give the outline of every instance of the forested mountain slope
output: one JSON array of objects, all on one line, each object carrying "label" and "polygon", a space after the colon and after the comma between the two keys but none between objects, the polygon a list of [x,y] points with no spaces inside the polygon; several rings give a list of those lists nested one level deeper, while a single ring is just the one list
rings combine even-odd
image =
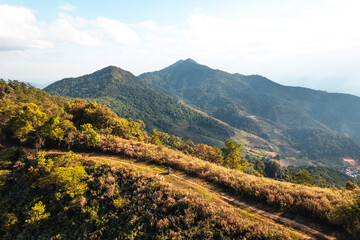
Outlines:
[{"label": "forested mountain slope", "polygon": [[357,121],[360,117],[360,98],[355,96],[344,94],[330,93],[305,88],[284,86],[276,83],[264,77],[257,75],[252,75],[248,76],[237,74],[232,74],[201,65],[190,59],[186,60],[181,60],[174,64],[162,70],[150,73],[144,73],[138,77],[160,88],[170,94],[178,97],[216,116],[216,112],[226,107],[233,106],[248,113],[265,119],[274,123],[283,128],[302,127],[313,127],[328,128],[340,132],[346,133],[356,138],[360,138],[360,126]]},{"label": "forested mountain slope", "polygon": [[[301,151],[303,144],[293,135],[285,131],[291,129],[320,129],[336,131],[327,136],[324,132],[321,136],[328,137],[332,134],[337,134],[339,142],[348,136],[360,140],[360,98],[352,95],[331,93],[304,88],[283,86],[261,76],[255,75],[248,76],[237,74],[232,74],[222,71],[213,69],[197,63],[190,59],[178,61],[174,64],[159,71],[143,74],[138,77],[149,83],[170,95],[178,98],[237,128],[250,132],[267,139],[284,139],[294,147]],[[354,154],[341,151],[340,154],[349,155],[360,158],[359,154]],[[331,157],[322,150],[322,158]],[[335,145],[325,146],[328,148],[337,147],[334,141]],[[314,148],[321,148],[321,145],[314,145]],[[343,141],[338,145],[344,145]]]},{"label": "forested mountain slope", "polygon": [[129,72],[113,66],[109,66],[94,73],[75,78],[69,78],[58,81],[45,88],[44,90],[55,95],[67,96],[75,98],[81,98],[92,99],[110,108],[120,116],[127,118],[140,119],[145,122],[147,131],[150,132],[155,128],[173,134],[175,134],[185,139],[191,138],[194,142],[202,142],[214,145],[218,145],[225,140],[230,138],[234,134],[231,128],[221,123],[195,111],[172,98],[156,91],[147,83],[137,78]]}]

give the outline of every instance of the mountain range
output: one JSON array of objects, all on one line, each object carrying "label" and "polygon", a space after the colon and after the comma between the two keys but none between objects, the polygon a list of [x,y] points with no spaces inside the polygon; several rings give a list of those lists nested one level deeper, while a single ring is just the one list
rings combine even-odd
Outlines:
[{"label": "mountain range", "polygon": [[229,126],[211,118],[188,107],[173,98],[154,90],[149,84],[133,75],[132,73],[113,66],[109,66],[94,73],[75,78],[67,78],[52,84],[44,89],[52,94],[77,98],[91,99],[110,108],[121,117],[139,119],[145,122],[147,131],[150,132],[154,129],[156,129],[179,136],[186,140],[189,138],[196,142],[201,142],[213,145],[218,145],[235,134]]},{"label": "mountain range", "polygon": [[[236,137],[237,130],[242,130],[260,137],[270,146],[276,146],[277,151],[283,154],[291,154],[312,159],[320,159],[340,166],[342,157],[348,157],[360,159],[360,110],[360,98],[349,94],[330,93],[299,87],[284,86],[258,75],[251,75],[231,74],[220,70],[216,70],[200,64],[191,59],[179,61],[159,71],[144,73],[137,77],[127,71],[111,66],[87,75],[75,78],[67,78],[54,83],[44,89],[52,94],[78,98],[93,99],[104,105],[108,106],[120,116],[130,118],[143,120],[146,124],[148,132],[154,128],[177,135],[185,139],[190,138],[198,143],[203,142],[209,144],[221,145],[224,140]],[[289,149],[294,151],[285,151]]]},{"label": "mountain range", "polygon": [[[170,95],[175,96],[227,122],[232,120],[236,126],[235,115],[239,115],[239,120],[243,114],[254,115],[282,129],[293,128],[313,127],[333,130],[360,139],[360,125],[358,120],[360,116],[360,98],[346,94],[330,93],[299,87],[290,87],[281,85],[259,75],[252,75],[248,76],[237,74],[232,74],[201,65],[189,59],[179,61],[172,65],[159,71],[143,74],[138,77],[161,89]],[[233,110],[238,109],[238,111],[232,114],[231,120],[226,117],[229,109]]]},{"label": "mountain range", "polygon": [[[291,87],[278,84],[264,77],[257,75],[250,75],[232,74],[222,71],[213,69],[197,63],[191,59],[178,61],[174,64],[159,71],[141,74],[139,78],[155,86],[160,90],[187,103],[232,126],[252,133],[273,142],[285,142],[312,158],[338,158],[343,154],[359,158],[360,120],[360,98],[348,94],[330,93],[299,87]],[[307,142],[312,142],[311,147],[317,149],[318,154],[309,153],[309,147]],[[337,151],[339,145],[349,148],[345,151]],[[333,141],[325,141],[328,139],[338,139]]]}]

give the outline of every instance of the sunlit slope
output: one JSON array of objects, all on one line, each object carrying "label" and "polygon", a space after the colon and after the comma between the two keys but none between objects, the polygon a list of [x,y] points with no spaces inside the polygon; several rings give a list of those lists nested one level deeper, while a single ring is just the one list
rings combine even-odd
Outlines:
[{"label": "sunlit slope", "polygon": [[30,238],[63,239],[95,238],[108,239],[204,239],[240,238],[253,239],[299,239],[299,236],[276,224],[267,222],[217,200],[217,204],[210,204],[212,197],[200,192],[193,188],[182,186],[177,186],[164,178],[128,166],[100,164],[79,157],[73,153],[55,154],[42,154],[34,155],[13,149],[7,150],[3,149],[1,153],[8,156],[7,165],[10,169],[1,180],[0,189],[1,196],[0,201],[1,224],[0,235],[3,239]]},{"label": "sunlit slope", "polygon": [[75,98],[81,98],[92,99],[110,108],[120,116],[127,118],[140,119],[145,122],[148,132],[155,128],[173,134],[175,134],[186,139],[191,138],[197,142],[203,142],[214,145],[220,145],[220,142],[230,138],[234,134],[231,128],[212,119],[185,106],[172,98],[154,90],[145,82],[137,78],[129,72],[116,67],[111,66],[93,73],[75,78],[69,78],[56,82],[45,88],[45,91],[55,95],[67,96]]}]

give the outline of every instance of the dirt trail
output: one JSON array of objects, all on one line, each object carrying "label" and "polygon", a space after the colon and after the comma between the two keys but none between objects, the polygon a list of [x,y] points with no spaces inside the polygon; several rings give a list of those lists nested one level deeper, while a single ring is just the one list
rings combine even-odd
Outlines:
[{"label": "dirt trail", "polygon": [[[307,239],[319,239],[336,240],[337,238],[325,234],[308,226],[285,217],[279,216],[269,212],[262,210],[240,200],[227,194],[217,192],[209,188],[191,180],[188,178],[184,177],[171,173],[170,175],[180,180],[195,186],[203,189],[214,194],[221,200],[227,203],[230,203],[244,207],[251,211],[256,213],[259,215],[272,220],[278,223],[282,224],[286,226],[290,226],[296,230],[290,230]],[[112,158],[108,156],[90,156],[87,158],[119,162],[125,164],[130,165],[141,168],[145,167],[132,163],[127,162],[129,161],[116,159],[116,157]],[[163,171],[150,167],[152,171],[156,171],[160,173],[165,173]]]},{"label": "dirt trail", "polygon": [[175,177],[204,189],[216,195],[220,198],[226,202],[235,203],[239,205],[243,206],[260,215],[271,219],[277,222],[288,226],[292,226],[293,228],[299,230],[295,232],[306,238],[309,238],[309,235],[322,239],[336,240],[336,238],[325,234],[319,231],[309,227],[305,225],[290,219],[276,215],[272,213],[259,209],[234,197],[231,196],[224,193],[221,194],[195,182],[180,176],[174,174],[170,174]]}]

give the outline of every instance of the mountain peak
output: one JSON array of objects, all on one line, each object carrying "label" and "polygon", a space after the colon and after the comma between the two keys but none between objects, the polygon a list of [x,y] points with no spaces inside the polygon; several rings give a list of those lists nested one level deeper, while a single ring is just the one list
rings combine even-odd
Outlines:
[{"label": "mountain peak", "polygon": [[118,67],[112,65],[105,67],[93,73],[102,72],[112,72],[110,73],[119,72],[126,72],[126,71]]},{"label": "mountain peak", "polygon": [[99,70],[115,70],[120,69],[120,68],[113,65],[110,65],[101,69]]},{"label": "mountain peak", "polygon": [[73,97],[82,97],[87,98],[94,97],[98,97],[118,90],[119,86],[134,86],[134,85],[143,87],[144,83],[140,80],[135,77],[132,73],[122,69],[115,66],[108,66],[89,74],[73,78],[65,78],[54,83],[45,88],[45,90],[53,94],[68,96]]},{"label": "mountain peak", "polygon": [[175,63],[172,65],[183,63],[184,63],[198,64],[196,61],[190,58],[188,58],[184,60],[182,59],[179,60]]},{"label": "mountain peak", "polygon": [[132,73],[115,66],[110,65],[110,66],[105,67],[90,74],[84,76],[96,76],[96,78],[103,78],[98,76],[107,76],[110,78],[121,79],[119,78],[127,77],[134,78],[134,76]]},{"label": "mountain peak", "polygon": [[173,64],[163,69],[164,70],[169,70],[175,67],[182,66],[190,66],[201,65],[192,59],[190,58],[189,58],[185,60],[179,60]]},{"label": "mountain peak", "polygon": [[189,58],[185,60],[181,60],[184,62],[188,63],[199,64],[197,62],[190,58]]}]

